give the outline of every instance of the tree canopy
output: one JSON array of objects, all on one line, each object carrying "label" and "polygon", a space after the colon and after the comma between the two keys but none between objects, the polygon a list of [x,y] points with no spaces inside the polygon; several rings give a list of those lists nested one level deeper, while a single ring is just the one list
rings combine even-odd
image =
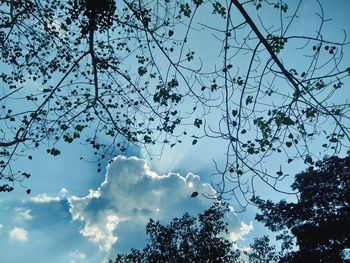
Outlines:
[{"label": "tree canopy", "polygon": [[[310,9],[302,8],[304,1],[250,1],[182,0],[178,1],[110,0],[97,1],[93,0],[1,0],[0,5],[0,57],[2,93],[0,99],[2,106],[0,113],[0,142],[1,154],[0,167],[1,191],[11,191],[16,183],[29,177],[31,173],[18,166],[18,158],[32,158],[32,151],[43,147],[49,155],[57,156],[62,152],[61,142],[87,144],[92,146],[98,162],[115,154],[124,153],[130,147],[140,148],[153,157],[152,146],[173,147],[188,140],[195,146],[204,138],[224,141],[227,146],[223,153],[225,164],[217,166],[218,180],[214,185],[219,196],[232,196],[243,205],[255,191],[255,183],[262,182],[279,191],[277,185],[287,174],[281,169],[266,166],[269,160],[280,160],[281,168],[299,158],[309,165],[313,165],[320,151],[310,144],[316,139],[320,141],[325,153],[334,154],[348,150],[350,141],[349,104],[342,88],[349,78],[350,68],[343,59],[349,51],[345,33],[337,39],[329,33],[327,12],[319,1],[313,1]],[[315,27],[308,31],[301,25],[314,14]]]},{"label": "tree canopy", "polygon": [[343,250],[350,248],[350,156],[345,158],[333,157],[327,158],[320,162],[316,163],[315,168],[312,167],[306,171],[296,175],[295,181],[291,187],[298,192],[298,202],[296,203],[281,201],[277,203],[270,201],[265,201],[257,197],[253,199],[254,203],[258,206],[262,213],[257,215],[256,219],[264,223],[267,227],[273,231],[280,231],[287,228],[296,239],[299,250],[288,255],[290,256],[293,262],[343,262]]},{"label": "tree canopy", "polygon": [[227,225],[223,220],[224,214],[229,211],[228,205],[216,203],[197,217],[190,216],[187,212],[180,218],[175,218],[167,225],[163,225],[158,221],[151,220],[147,225],[146,230],[148,236],[149,242],[142,250],[132,250],[130,254],[121,254],[116,257],[115,263],[120,262],[179,262],[189,263],[202,262],[220,262],[224,263],[231,262],[242,262],[239,258],[240,254],[238,250],[234,250],[232,244],[224,235],[228,233],[228,229]]}]

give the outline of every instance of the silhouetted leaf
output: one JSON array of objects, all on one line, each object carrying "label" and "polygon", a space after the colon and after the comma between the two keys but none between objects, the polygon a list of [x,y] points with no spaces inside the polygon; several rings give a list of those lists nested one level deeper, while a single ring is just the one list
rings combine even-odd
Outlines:
[{"label": "silhouetted leaf", "polygon": [[197,197],[199,193],[196,191],[194,191],[191,195],[192,198]]}]

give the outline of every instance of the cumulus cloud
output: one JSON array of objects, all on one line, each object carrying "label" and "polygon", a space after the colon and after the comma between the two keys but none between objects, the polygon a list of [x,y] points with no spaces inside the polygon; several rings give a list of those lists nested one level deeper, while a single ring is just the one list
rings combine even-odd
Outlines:
[{"label": "cumulus cloud", "polygon": [[13,227],[9,232],[9,238],[12,240],[20,242],[26,242],[28,239],[28,232],[23,228],[17,227]]},{"label": "cumulus cloud", "polygon": [[[142,246],[145,242],[145,226],[151,218],[167,224],[173,217],[180,217],[186,212],[196,215],[209,207],[213,201],[206,198],[190,198],[191,194],[195,191],[208,195],[214,195],[214,190],[210,184],[202,183],[199,176],[189,173],[186,177],[173,173],[165,175],[160,175],[150,170],[145,161],[134,157],[128,158],[118,156],[111,161],[107,168],[105,179],[97,190],[91,190],[87,196],[81,197],[72,196],[68,198],[70,205],[70,210],[73,220],[79,220],[84,223],[80,233],[99,245],[100,249],[106,251],[114,250],[120,252],[125,252],[134,247]],[[233,211],[226,217],[232,231],[247,231],[247,223],[240,226],[238,218]]]},{"label": "cumulus cloud", "polygon": [[74,250],[76,251],[70,253],[69,256],[69,263],[80,263],[85,262],[86,258],[86,255],[78,250]]}]

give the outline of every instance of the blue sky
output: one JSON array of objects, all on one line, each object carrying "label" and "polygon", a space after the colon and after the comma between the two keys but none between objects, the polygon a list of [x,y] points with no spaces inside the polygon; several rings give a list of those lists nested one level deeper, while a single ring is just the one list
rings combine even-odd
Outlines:
[{"label": "blue sky", "polygon": [[[115,157],[111,163],[102,163],[102,171],[98,174],[94,154],[88,146],[80,145],[62,145],[62,155],[55,157],[47,155],[45,149],[39,149],[32,154],[33,160],[23,158],[16,161],[18,166],[25,167],[33,176],[24,183],[24,189],[19,184],[12,193],[0,193],[0,234],[1,262],[58,262],[79,263],[102,262],[118,252],[125,252],[134,247],[142,246],[145,241],[145,226],[150,217],[165,223],[174,217],[179,217],[185,212],[196,214],[209,207],[212,201],[201,196],[197,198],[190,198],[191,192],[214,193],[210,183],[216,179],[212,175],[215,171],[213,159],[219,163],[224,161],[223,150],[226,144],[224,140],[204,139],[199,141],[197,145],[192,146],[191,139],[185,139],[183,144],[164,151],[161,157],[150,160],[144,152],[130,151],[126,157],[121,156]],[[254,222],[255,208],[249,207],[247,212],[237,214],[233,212],[227,216],[231,232],[231,239],[238,242],[239,247],[245,247],[257,236],[268,233],[261,224]],[[322,4],[327,17],[333,17],[326,35],[330,38],[341,37],[344,28],[350,34],[350,19],[348,15],[350,8],[350,1],[345,0],[329,1],[323,0]],[[202,44],[199,32],[192,41],[200,53],[207,55],[208,61],[217,60],[218,53],[210,52],[217,47]],[[318,18],[314,17],[296,24],[294,30],[313,30]],[[263,185],[259,187],[260,193],[268,193],[268,197],[278,199],[292,197],[278,195]],[[305,169],[305,165],[300,161],[287,171],[292,175]],[[283,58],[291,64],[298,64],[292,54],[283,54]],[[304,1],[303,9],[308,13],[313,14],[313,6]],[[288,189],[293,177],[284,181],[282,187]],[[319,142],[315,141],[312,147],[321,151]],[[346,96],[339,96],[339,100],[347,99],[350,92],[346,91]],[[25,194],[25,187],[33,189],[30,195]],[[346,53],[345,61],[350,61],[350,52]],[[232,207],[237,207],[234,200],[230,200]],[[213,115],[211,121],[215,121],[218,116]],[[207,67],[213,67],[212,62]],[[84,155],[84,160],[79,159]],[[136,155],[140,158],[130,156]]]}]

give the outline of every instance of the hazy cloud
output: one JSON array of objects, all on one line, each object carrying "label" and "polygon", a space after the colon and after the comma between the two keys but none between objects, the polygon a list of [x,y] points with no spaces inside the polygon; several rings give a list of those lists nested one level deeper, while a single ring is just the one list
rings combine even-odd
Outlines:
[{"label": "hazy cloud", "polygon": [[76,251],[70,253],[69,256],[69,263],[80,263],[85,262],[86,258],[86,255],[78,250],[74,250]]},{"label": "hazy cloud", "polygon": [[28,239],[28,232],[23,228],[17,227],[15,227],[9,231],[9,238],[12,240],[22,242],[26,242]]},{"label": "hazy cloud", "polygon": [[32,219],[31,210],[29,209],[20,208],[16,208],[16,212],[18,213],[18,217],[16,219],[21,222],[22,221],[27,221]]}]

